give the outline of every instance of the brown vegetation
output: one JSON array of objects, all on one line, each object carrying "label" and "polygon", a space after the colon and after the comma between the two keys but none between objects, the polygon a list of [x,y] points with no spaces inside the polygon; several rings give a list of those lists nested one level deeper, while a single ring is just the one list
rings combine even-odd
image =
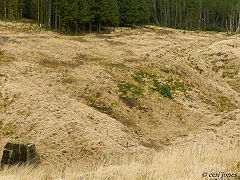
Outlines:
[{"label": "brown vegetation", "polygon": [[[14,130],[6,136],[1,135],[1,148],[10,139],[16,139],[20,141],[31,141],[37,145],[43,164],[74,162],[96,161],[103,157],[109,156],[118,158],[125,154],[129,157],[152,157],[152,150],[160,151],[168,146],[175,147],[182,144],[187,153],[180,162],[185,162],[188,153],[194,148],[192,144],[215,143],[209,138],[219,137],[228,143],[231,136],[234,141],[239,138],[239,116],[240,112],[239,89],[239,63],[240,53],[239,37],[228,37],[224,33],[186,32],[164,28],[154,27],[133,30],[125,28],[116,29],[114,33],[103,35],[89,34],[82,38],[61,35],[51,32],[35,30],[30,34],[18,29],[16,34],[14,27],[22,25],[0,22],[1,34],[17,41],[2,41],[0,59],[0,87],[1,97],[0,106],[2,123],[11,125]],[[147,173],[158,160],[155,155],[153,160],[145,170],[142,164],[133,171],[146,173],[140,177],[150,178],[155,177],[151,172]],[[232,157],[232,165],[226,158],[223,163],[226,170],[236,170],[236,164],[237,158]],[[199,167],[199,171],[189,172],[185,177],[193,173],[193,178],[204,169]],[[121,174],[123,170],[116,170],[120,177],[129,177]],[[201,145],[199,151],[203,151],[208,159],[208,154]],[[6,59],[17,59],[9,63],[5,63]],[[180,172],[176,172],[174,178],[179,177]],[[7,97],[18,97],[8,100],[3,99]],[[168,162],[173,155],[170,150]],[[234,146],[236,151],[239,151],[239,146]],[[162,174],[167,172],[161,172],[158,168],[157,173]],[[96,174],[101,178],[108,176]],[[219,155],[224,152],[215,150]],[[232,149],[231,142],[228,147]],[[215,149],[210,152],[214,154]]]}]

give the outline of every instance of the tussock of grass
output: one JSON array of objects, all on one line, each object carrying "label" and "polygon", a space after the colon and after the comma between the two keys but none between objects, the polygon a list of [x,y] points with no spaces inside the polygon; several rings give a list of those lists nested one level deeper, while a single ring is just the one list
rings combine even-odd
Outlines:
[{"label": "tussock of grass", "polygon": [[10,107],[10,105],[13,101],[14,100],[10,100],[8,96],[4,97],[2,95],[0,91],[0,110],[5,110],[9,105]]},{"label": "tussock of grass", "polygon": [[238,79],[234,79],[229,81],[228,82],[228,83],[235,91],[240,93],[240,81]]},{"label": "tussock of grass", "polygon": [[0,49],[0,67],[2,65],[6,65],[14,60],[14,58],[10,56],[6,55],[5,51]]},{"label": "tussock of grass", "polygon": [[0,49],[0,57],[3,56],[4,51]]},{"label": "tussock of grass", "polygon": [[219,111],[230,111],[235,109],[236,107],[231,101],[228,97],[222,96],[221,96],[217,98],[218,107]]}]

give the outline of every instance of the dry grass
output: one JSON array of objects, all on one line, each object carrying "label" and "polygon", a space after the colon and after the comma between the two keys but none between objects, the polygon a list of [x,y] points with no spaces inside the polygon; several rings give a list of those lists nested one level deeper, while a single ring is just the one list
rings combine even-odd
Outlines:
[{"label": "dry grass", "polygon": [[117,41],[109,40],[110,39],[105,39],[106,42],[110,44],[109,45],[116,46],[120,46],[123,45],[121,46],[127,45],[125,43]]},{"label": "dry grass", "polygon": [[37,32],[38,33],[42,31],[44,30],[37,25],[39,24],[34,24],[31,22],[24,22],[26,23],[19,22],[13,23],[16,25],[12,26],[12,22],[2,22],[4,21],[0,22],[1,28],[2,29],[10,30],[13,31],[18,32],[35,33]]},{"label": "dry grass", "polygon": [[1,92],[0,90],[0,112],[3,111],[5,111],[6,112],[8,107],[13,103],[16,98],[16,95],[12,97],[10,97],[7,95],[4,96]]},{"label": "dry grass", "polygon": [[0,66],[6,65],[15,60],[14,59],[14,58],[6,54],[5,51],[0,49]]},{"label": "dry grass", "polygon": [[228,81],[229,85],[236,91],[240,93],[240,79],[236,79]]},{"label": "dry grass", "polygon": [[[212,149],[213,144],[203,147],[204,143],[216,137],[229,143],[229,138],[239,139],[240,130],[239,74],[239,63],[240,53],[239,38],[228,37],[221,33],[193,32],[183,32],[166,28],[154,27],[139,29],[118,28],[114,33],[103,35],[88,34],[84,37],[64,36],[51,32],[34,30],[25,28],[16,33],[14,27],[24,27],[24,25],[0,22],[0,29],[4,36],[8,36],[12,40],[4,42],[4,52],[2,57],[15,56],[17,61],[0,67],[0,75],[1,93],[11,95],[20,94],[19,98],[7,105],[7,110],[0,114],[0,118],[6,127],[13,128],[13,133],[8,135],[0,134],[2,148],[8,140],[17,138],[21,141],[28,141],[35,143],[42,160],[42,166],[53,162],[57,165],[76,160],[85,162],[63,172],[68,177],[80,176],[91,179],[141,179],[168,179],[188,179],[201,178],[201,174],[205,167],[210,170],[210,166],[218,169],[235,170],[237,155],[239,148],[231,143],[226,146],[219,145]],[[88,170],[84,170],[87,162],[103,157],[119,158],[119,162],[124,159],[123,154],[132,157],[140,156],[141,161],[128,161],[124,163],[116,163],[106,160],[111,166],[89,166]],[[33,170],[32,180],[36,176],[51,179],[50,175],[57,178],[58,173],[53,173],[45,170],[40,175],[42,168]],[[174,150],[162,151],[153,156],[150,163],[143,160],[153,150],[159,151],[167,147],[174,147]],[[177,148],[175,143],[180,140],[185,150]],[[198,141],[199,146],[195,148],[191,144]],[[192,138],[187,138],[200,133],[200,135]],[[229,152],[235,154],[228,156]]]},{"label": "dry grass", "polygon": [[[0,172],[0,180],[23,180],[27,179],[36,180],[78,180],[82,179],[87,180],[96,180],[94,179],[103,180],[109,179],[128,180],[150,179],[167,180],[190,180],[207,179],[202,177],[203,172],[212,173],[230,173],[239,175],[240,169],[240,163],[239,158],[240,150],[239,145],[235,143],[225,143],[224,145],[218,144],[211,144],[204,146],[193,146],[187,149],[177,148],[165,150],[153,155],[148,161],[131,160],[123,163],[117,163],[110,160],[105,160],[95,164],[89,165],[89,164],[83,167],[77,164],[73,164],[63,167],[57,168],[53,166],[47,167],[41,167],[34,169],[30,167],[15,167],[4,170]],[[237,179],[236,177],[231,179]]]},{"label": "dry grass", "polygon": [[83,61],[76,60],[71,62],[57,61],[55,60],[43,59],[39,61],[39,64],[42,66],[49,68],[57,69],[58,68],[62,68],[60,67],[64,68],[68,67],[71,68],[75,68],[79,66],[83,65]]}]

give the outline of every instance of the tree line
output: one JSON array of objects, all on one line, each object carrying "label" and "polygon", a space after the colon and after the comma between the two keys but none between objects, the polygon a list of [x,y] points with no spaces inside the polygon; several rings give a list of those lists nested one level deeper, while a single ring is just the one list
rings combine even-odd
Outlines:
[{"label": "tree line", "polygon": [[24,18],[31,19],[44,26],[50,29],[54,29],[61,32],[98,31],[112,27],[123,26],[128,26],[132,27],[137,26],[142,26],[148,24],[152,24],[156,25],[189,30],[202,29],[207,30],[239,32],[240,28],[240,0],[0,0],[0,18],[2,19],[15,20]]}]

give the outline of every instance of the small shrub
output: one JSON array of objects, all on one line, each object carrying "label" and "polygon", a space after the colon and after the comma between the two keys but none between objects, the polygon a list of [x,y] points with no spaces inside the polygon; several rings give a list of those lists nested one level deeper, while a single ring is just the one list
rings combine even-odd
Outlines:
[{"label": "small shrub", "polygon": [[164,95],[162,96],[170,99],[173,99],[173,97],[169,86],[165,85],[161,85],[158,87],[158,92],[162,95]]},{"label": "small shrub", "polygon": [[153,83],[154,87],[153,90],[156,91],[164,97],[171,99],[173,99],[173,97],[171,91],[171,87],[169,85],[161,83],[160,84],[157,80],[153,79]]}]

